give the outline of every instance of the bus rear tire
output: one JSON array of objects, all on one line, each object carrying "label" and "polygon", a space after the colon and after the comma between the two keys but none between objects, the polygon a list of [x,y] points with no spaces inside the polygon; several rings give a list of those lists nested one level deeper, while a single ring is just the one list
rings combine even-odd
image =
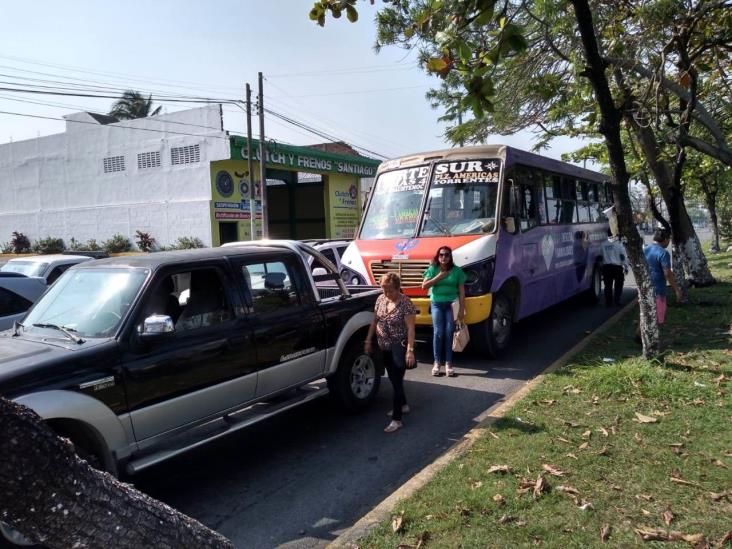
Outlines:
[{"label": "bus rear tire", "polygon": [[471,342],[472,350],[481,354],[486,354],[491,358],[496,358],[509,347],[513,325],[513,311],[512,302],[504,292],[499,292],[494,295],[490,316],[482,322],[470,326],[471,332]]}]

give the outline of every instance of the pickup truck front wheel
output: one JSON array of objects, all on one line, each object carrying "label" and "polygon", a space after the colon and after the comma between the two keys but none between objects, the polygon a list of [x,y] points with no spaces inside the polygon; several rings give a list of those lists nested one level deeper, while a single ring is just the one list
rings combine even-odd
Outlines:
[{"label": "pickup truck front wheel", "polygon": [[362,411],[369,407],[376,397],[379,389],[381,379],[375,360],[363,351],[362,345],[351,343],[346,349],[341,357],[337,370],[327,381],[330,392],[339,405],[347,411],[353,413]]}]

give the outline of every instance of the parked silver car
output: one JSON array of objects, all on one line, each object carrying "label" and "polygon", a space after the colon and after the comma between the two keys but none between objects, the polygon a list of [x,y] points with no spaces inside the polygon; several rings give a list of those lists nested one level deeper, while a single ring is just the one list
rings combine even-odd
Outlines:
[{"label": "parked silver car", "polygon": [[52,284],[63,272],[72,266],[80,263],[94,259],[88,256],[78,255],[50,254],[48,255],[42,255],[13,258],[0,267],[0,273],[9,272],[22,274],[28,277],[38,277],[43,278],[48,285]]}]

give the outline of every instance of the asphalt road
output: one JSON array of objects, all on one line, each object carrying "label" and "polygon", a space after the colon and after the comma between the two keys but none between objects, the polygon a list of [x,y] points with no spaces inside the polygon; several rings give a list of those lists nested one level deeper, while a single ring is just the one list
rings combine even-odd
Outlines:
[{"label": "asphalt road", "polygon": [[[404,428],[393,434],[383,434],[391,399],[391,386],[385,377],[376,404],[367,414],[343,416],[326,397],[202,449],[142,473],[134,479],[137,487],[224,534],[240,548],[296,547],[304,548],[325,546],[426,465],[432,462],[476,424],[476,417],[515,391],[618,310],[599,304],[593,307],[574,302],[560,305],[517,324],[511,350],[504,359],[493,361],[469,355],[456,355],[456,378],[431,377],[430,343],[418,343],[419,367],[407,373],[406,394],[413,411],[404,417]],[[634,288],[625,288],[624,303],[635,296]]]}]

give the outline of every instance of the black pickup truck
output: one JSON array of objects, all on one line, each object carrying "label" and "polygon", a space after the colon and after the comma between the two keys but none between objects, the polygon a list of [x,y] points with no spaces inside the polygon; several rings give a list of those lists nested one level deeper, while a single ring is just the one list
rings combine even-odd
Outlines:
[{"label": "black pickup truck", "polygon": [[363,343],[378,292],[372,288],[355,295],[344,286],[331,262],[311,247],[292,241],[261,241],[238,246],[110,258],[78,265],[62,275],[15,328],[0,333],[0,395],[34,409],[58,434],[70,438],[79,452],[96,466],[116,474],[130,474],[310,400],[328,391],[350,412],[365,408],[373,401],[380,386],[381,367],[363,352]]}]

